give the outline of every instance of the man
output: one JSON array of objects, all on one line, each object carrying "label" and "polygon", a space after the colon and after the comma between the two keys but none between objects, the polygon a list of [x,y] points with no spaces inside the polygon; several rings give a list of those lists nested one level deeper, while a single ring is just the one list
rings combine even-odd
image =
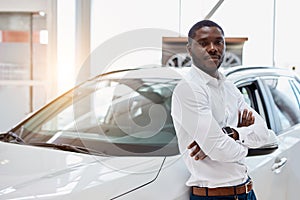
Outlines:
[{"label": "man", "polygon": [[[193,64],[189,72],[179,84],[175,88],[172,99],[172,115],[177,136],[180,150],[191,175],[186,184],[191,187],[191,192],[190,199],[256,199],[252,186],[252,182],[247,173],[247,168],[243,161],[247,155],[249,147],[253,148],[261,146],[266,143],[270,133],[264,121],[252,108],[247,105],[238,89],[221,74],[218,70],[223,61],[225,53],[225,46],[224,33],[221,27],[214,22],[208,20],[204,20],[195,24],[190,30],[188,34],[188,42],[187,49],[192,58]],[[191,149],[189,154],[188,149]]]}]

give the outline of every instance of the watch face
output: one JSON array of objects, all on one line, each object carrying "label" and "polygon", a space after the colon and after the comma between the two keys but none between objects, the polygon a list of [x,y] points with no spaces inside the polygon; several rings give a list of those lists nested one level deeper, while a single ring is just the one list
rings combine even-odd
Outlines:
[{"label": "watch face", "polygon": [[233,130],[229,127],[223,127],[222,129],[224,133],[229,134],[233,133]]}]

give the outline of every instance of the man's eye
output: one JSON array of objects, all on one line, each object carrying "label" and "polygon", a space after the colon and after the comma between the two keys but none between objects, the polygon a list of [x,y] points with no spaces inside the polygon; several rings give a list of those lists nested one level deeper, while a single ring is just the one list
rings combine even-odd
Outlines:
[{"label": "man's eye", "polygon": [[224,41],[222,40],[218,40],[216,43],[216,44],[221,45],[225,44],[224,43]]},{"label": "man's eye", "polygon": [[207,42],[201,41],[198,42],[199,45],[204,47],[205,46],[207,45]]}]

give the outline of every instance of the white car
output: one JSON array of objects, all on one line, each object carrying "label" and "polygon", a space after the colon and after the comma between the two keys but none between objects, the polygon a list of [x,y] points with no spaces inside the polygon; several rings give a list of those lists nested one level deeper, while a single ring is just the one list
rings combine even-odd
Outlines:
[{"label": "white car", "polygon": [[[80,200],[85,199],[89,200],[112,199],[124,200],[141,199],[176,199],[180,200],[189,199],[189,188],[184,185],[189,175],[178,150],[177,141],[170,113],[170,107],[172,91],[186,70],[167,67],[160,68],[125,70],[103,74],[85,82],[59,97],[39,110],[7,132],[0,135],[0,200],[17,199],[21,200],[34,199]],[[254,108],[266,119],[268,126],[276,132],[277,142],[272,142],[258,149],[251,149],[246,159],[250,174],[254,181],[254,188],[258,199],[287,200],[298,199],[297,187],[300,179],[300,173],[298,169],[300,159],[297,155],[300,150],[300,127],[299,123],[300,89],[299,80],[293,72],[282,69],[270,67],[235,67],[223,72],[228,78],[232,80],[240,90],[249,104]]]}]

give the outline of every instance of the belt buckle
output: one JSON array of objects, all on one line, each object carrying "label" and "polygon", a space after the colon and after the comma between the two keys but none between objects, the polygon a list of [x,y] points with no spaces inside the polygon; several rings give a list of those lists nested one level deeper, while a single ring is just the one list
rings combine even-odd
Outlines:
[{"label": "belt buckle", "polygon": [[248,181],[245,185],[246,193],[247,194],[252,190],[248,191],[248,187],[247,186],[252,183],[252,180]]}]

